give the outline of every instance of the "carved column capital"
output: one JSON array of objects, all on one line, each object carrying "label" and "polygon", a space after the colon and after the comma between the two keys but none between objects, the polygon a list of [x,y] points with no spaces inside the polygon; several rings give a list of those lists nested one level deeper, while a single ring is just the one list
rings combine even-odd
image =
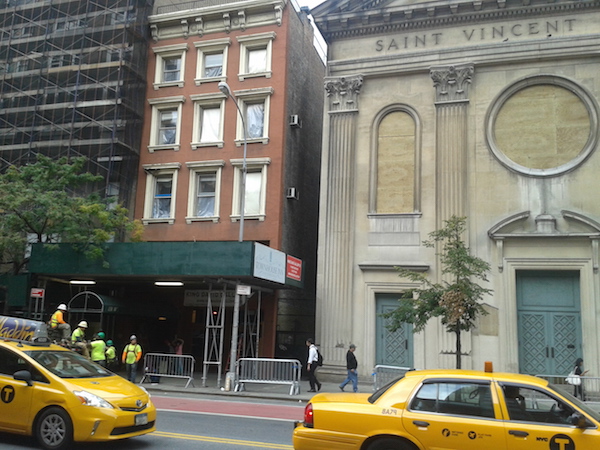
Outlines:
[{"label": "carved column capital", "polygon": [[464,65],[433,67],[430,70],[430,75],[433,80],[436,91],[436,102],[464,102],[469,100],[468,95],[468,89],[471,83],[474,72],[474,66],[471,64],[464,64]]},{"label": "carved column capital", "polygon": [[363,83],[363,79],[362,75],[355,75],[357,76],[346,77],[326,78],[324,86],[329,100],[329,111],[354,111],[358,110],[358,96]]}]

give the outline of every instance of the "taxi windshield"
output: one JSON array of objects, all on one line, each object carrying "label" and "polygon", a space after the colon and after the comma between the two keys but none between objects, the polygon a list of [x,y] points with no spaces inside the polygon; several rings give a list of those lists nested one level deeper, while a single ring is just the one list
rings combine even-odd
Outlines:
[{"label": "taxi windshield", "polygon": [[40,351],[29,351],[25,353],[35,360],[45,368],[54,374],[62,378],[88,378],[105,377],[113,375],[111,372],[85,358],[77,353],[69,351],[62,351],[42,350]]},{"label": "taxi windshield", "polygon": [[549,387],[559,393],[565,397],[570,401],[578,406],[582,410],[589,415],[595,419],[595,420],[600,421],[600,412],[592,408],[587,404],[579,399],[580,398],[575,397],[567,390],[561,385],[549,384]]}]

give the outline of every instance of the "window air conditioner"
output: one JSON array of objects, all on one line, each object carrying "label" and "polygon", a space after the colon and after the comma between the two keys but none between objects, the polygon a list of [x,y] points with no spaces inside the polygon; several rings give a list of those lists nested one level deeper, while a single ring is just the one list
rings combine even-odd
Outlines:
[{"label": "window air conditioner", "polygon": [[292,115],[290,117],[289,124],[292,128],[293,127],[301,128],[301,123],[298,115]]},{"label": "window air conditioner", "polygon": [[296,188],[295,187],[291,187],[286,189],[286,198],[289,199],[294,199],[298,200],[298,192]]}]

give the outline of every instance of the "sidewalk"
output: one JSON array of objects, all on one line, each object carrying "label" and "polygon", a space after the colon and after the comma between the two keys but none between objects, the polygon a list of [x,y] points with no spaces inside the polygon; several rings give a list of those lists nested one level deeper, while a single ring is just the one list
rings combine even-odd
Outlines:
[{"label": "sidewalk", "polygon": [[[308,402],[316,393],[307,392],[310,388],[308,380],[302,380],[300,384],[300,395],[289,395],[290,385],[247,383],[244,391],[234,392],[234,386],[231,387],[231,391],[225,391],[225,374],[222,373],[221,388],[217,386],[217,373],[209,373],[206,382],[206,387],[202,387],[202,372],[194,374],[193,384],[186,388],[187,379],[165,377],[161,377],[159,383],[151,383],[148,377],[141,385],[152,394],[159,396],[161,392],[168,393],[182,393],[202,395],[216,395],[228,397],[232,399],[257,398],[298,402]],[[322,382],[321,392],[341,392],[339,388],[341,382]],[[372,393],[372,384],[359,383],[358,393]],[[348,384],[345,388],[345,392],[352,392],[352,385]],[[143,377],[138,374],[137,384]]]}]

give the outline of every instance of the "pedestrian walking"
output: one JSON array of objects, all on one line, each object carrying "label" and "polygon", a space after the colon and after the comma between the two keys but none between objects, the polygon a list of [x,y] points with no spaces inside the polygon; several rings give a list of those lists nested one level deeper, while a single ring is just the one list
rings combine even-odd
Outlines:
[{"label": "pedestrian walking", "polygon": [[352,382],[353,392],[357,392],[358,388],[358,383],[357,360],[354,354],[356,347],[354,344],[350,344],[349,349],[346,355],[347,377],[339,386],[340,390],[344,391],[345,386],[350,382]]},{"label": "pedestrian walking", "polygon": [[130,382],[135,383],[137,372],[137,368],[138,362],[141,358],[142,354],[142,350],[141,346],[137,342],[137,338],[134,334],[130,338],[130,343],[126,345],[123,351],[122,356],[122,361],[126,366],[127,375],[126,377]]},{"label": "pedestrian walking", "polygon": [[319,357],[317,348],[312,338],[308,338],[306,342],[307,347],[309,347],[307,362],[307,370],[309,378],[310,390],[307,392],[315,392],[321,389],[321,383],[317,380],[316,375],[316,370],[318,366]]}]

